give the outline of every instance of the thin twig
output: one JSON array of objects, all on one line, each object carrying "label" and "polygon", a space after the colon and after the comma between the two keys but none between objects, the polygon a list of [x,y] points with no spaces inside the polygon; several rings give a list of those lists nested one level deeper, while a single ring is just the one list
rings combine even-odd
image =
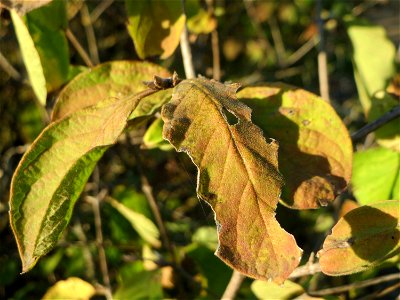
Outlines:
[{"label": "thin twig", "polygon": [[137,163],[137,167],[140,174],[141,186],[142,190],[145,195],[156,221],[157,225],[160,230],[160,234],[165,248],[169,251],[172,260],[175,265],[177,261],[175,253],[172,243],[171,243],[163,220],[156,200],[151,186],[147,177],[144,172],[142,165],[141,158],[138,150],[135,146],[133,153],[135,157]]},{"label": "thin twig", "polygon": [[382,276],[377,278],[366,280],[358,282],[354,282],[350,284],[340,286],[332,288],[329,288],[317,291],[312,291],[307,292],[312,296],[323,296],[341,293],[346,292],[353,289],[357,289],[364,288],[369,286],[376,285],[381,283],[386,282],[397,280],[400,280],[400,274],[390,274],[388,275]]},{"label": "thin twig", "polygon": [[284,45],[279,27],[279,25],[274,15],[271,15],[268,21],[270,29],[271,27],[271,32],[277,56],[279,66],[286,66],[286,51]]},{"label": "thin twig", "polygon": [[292,273],[292,274],[288,277],[292,279],[295,278],[306,276],[321,272],[321,268],[318,262],[313,264],[307,264],[303,266],[297,267]]},{"label": "thin twig", "polygon": [[90,56],[91,56],[91,60],[95,63],[93,64],[99,64],[99,57],[96,38],[89,12],[87,5],[84,2],[80,10],[81,14],[81,18],[82,24],[84,27],[88,44]]},{"label": "thin twig", "polygon": [[319,81],[320,93],[323,99],[330,103],[329,90],[329,81],[328,77],[327,58],[324,42],[324,34],[323,21],[321,17],[322,5],[322,0],[317,0],[317,20],[319,40],[320,40],[318,50],[318,69]]},{"label": "thin twig", "polygon": [[379,118],[372,122],[366,125],[357,131],[353,134],[351,136],[353,142],[357,141],[386,124],[391,121],[399,117],[400,115],[400,105],[398,105],[387,112]]},{"label": "thin twig", "polygon": [[111,285],[109,275],[105,250],[103,244],[102,223],[101,219],[100,206],[99,204],[100,200],[104,198],[106,194],[106,190],[101,192],[95,197],[87,196],[87,198],[92,204],[93,211],[94,215],[95,225],[96,239],[96,243],[98,250],[99,258],[99,262],[102,275],[103,282],[108,291],[106,296],[108,300],[112,299]]},{"label": "thin twig", "polygon": [[236,295],[239,290],[241,285],[245,278],[246,277],[237,271],[235,269],[232,274],[231,278],[227,286],[221,299],[225,300],[229,300],[234,299]]},{"label": "thin twig", "polygon": [[13,67],[3,55],[0,51],[0,65],[3,70],[12,78],[17,81],[19,81],[23,78],[22,77],[18,71]]},{"label": "thin twig", "polygon": [[[187,79],[194,78],[196,77],[195,73],[192,59],[192,55],[189,42],[188,36],[188,32],[187,27],[185,22],[184,28],[180,37],[180,44],[183,62],[184,65],[185,75]],[[186,17],[185,1],[186,0],[181,0],[183,13]]]},{"label": "thin twig", "polygon": [[297,50],[286,59],[283,63],[282,67],[287,67],[294,64],[310,51],[314,48],[317,43],[318,45],[318,38],[315,38],[313,37],[306,42]]},{"label": "thin twig", "polygon": [[90,245],[89,245],[88,241],[81,224],[79,220],[72,227],[72,232],[75,234],[82,246],[83,258],[85,262],[85,273],[86,277],[90,279],[90,281],[94,281],[95,273],[95,269],[91,252],[89,248]]},{"label": "thin twig", "polygon": [[[221,77],[220,57],[219,42],[219,38],[217,28],[215,28],[211,33],[212,57],[213,55],[213,79],[220,81]],[[213,17],[215,17],[214,12],[214,2],[213,0],[209,0],[207,1],[206,1],[208,8],[208,13]]]},{"label": "thin twig", "polygon": [[65,34],[66,32],[66,36],[83,60],[88,67],[93,67],[94,65],[86,51],[84,49],[76,38],[75,36],[70,29],[66,29]]},{"label": "thin twig", "polygon": [[104,0],[100,2],[92,12],[90,15],[90,18],[92,25],[101,15],[114,1],[115,0]]}]

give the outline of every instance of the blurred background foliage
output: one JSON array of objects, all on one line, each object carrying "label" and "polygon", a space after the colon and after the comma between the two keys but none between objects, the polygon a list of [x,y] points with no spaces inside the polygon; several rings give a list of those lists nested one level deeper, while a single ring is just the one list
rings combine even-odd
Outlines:
[{"label": "blurred background foliage", "polygon": [[[1,66],[0,77],[0,179],[0,299],[41,298],[47,291],[52,299],[49,287],[57,282],[72,277],[80,277],[101,291],[100,283],[104,284],[96,241],[95,220],[91,203],[84,196],[76,205],[72,219],[58,246],[29,273],[21,275],[17,248],[8,223],[8,203],[10,178],[23,152],[49,122],[48,115],[63,85],[88,66],[71,39],[71,33],[88,52],[93,64],[115,60],[140,60],[143,56],[133,45],[127,21],[137,1],[111,1],[54,0],[51,4],[27,13],[25,21],[42,61],[47,87],[47,103],[45,108],[37,101],[28,81],[9,11],[1,8],[0,39]],[[225,289],[232,271],[213,255],[217,242],[213,213],[207,205],[198,201],[195,192],[196,169],[185,155],[178,154],[159,139],[160,121],[146,123],[138,130],[126,134],[101,160],[85,190],[84,195],[103,188],[112,197],[101,203],[102,234],[111,285],[115,298],[219,298]],[[220,56],[220,80],[247,83],[282,81],[319,94],[318,63],[318,34],[316,1],[311,0],[275,1],[201,1],[187,0],[186,4],[187,22],[195,70],[199,74],[213,78],[213,34],[217,33]],[[399,63],[400,26],[399,21],[400,2],[395,0],[322,1],[321,18],[323,22],[324,48],[327,55],[331,103],[351,133],[398,104],[398,83],[389,84]],[[366,182],[377,182],[362,166],[374,160],[378,166],[384,160],[391,170],[389,176],[382,166],[379,175],[396,183],[399,167],[398,140],[392,138],[399,130],[399,122],[375,138],[372,134],[354,147],[361,152],[355,156],[355,174],[356,198],[362,205],[377,200],[398,199],[399,185],[386,186],[373,197],[370,190],[364,188]],[[346,197],[355,199],[350,189],[334,206],[308,211],[294,211],[279,205],[277,214],[280,224],[295,236],[304,253],[305,260],[320,248],[327,233],[347,206]],[[320,273],[295,280],[297,284],[284,290],[294,292],[281,296],[286,299],[310,291],[352,282],[398,271],[395,258],[381,266],[359,274],[339,277],[329,277]],[[160,247],[160,234],[143,188],[143,174],[147,178],[160,209],[174,252]],[[145,59],[184,76],[181,53],[178,49],[164,60],[154,55]],[[237,296],[241,299],[262,298],[264,288],[247,278]],[[383,284],[359,290],[352,289],[339,295],[341,299],[355,298],[374,293],[387,287]],[[376,71],[375,59],[390,66],[366,82],[355,81],[355,69],[364,76]],[[381,84],[373,90],[390,88],[384,96],[367,92],[372,84]],[[87,298],[93,294],[90,288],[85,289],[82,282],[76,280],[67,283],[87,292]],[[387,140],[380,145],[387,147],[363,153],[365,149],[377,147],[380,138]],[[169,0],[158,4],[167,5],[180,5],[180,1]],[[364,30],[349,30],[353,24],[362,24]],[[356,49],[369,49],[356,56]],[[172,269],[171,264],[175,258],[177,265]],[[379,110],[372,108],[377,102]],[[373,98],[387,99],[379,102]]]}]

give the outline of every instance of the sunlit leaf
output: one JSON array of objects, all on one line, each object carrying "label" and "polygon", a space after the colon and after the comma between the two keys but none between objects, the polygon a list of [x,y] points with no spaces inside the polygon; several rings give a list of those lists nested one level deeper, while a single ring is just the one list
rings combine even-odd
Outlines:
[{"label": "sunlit leaf", "polygon": [[46,88],[46,83],[40,58],[33,41],[27,28],[24,22],[15,10],[11,10],[11,15],[23,60],[25,65],[32,88],[37,98],[42,105],[46,104],[47,91]]},{"label": "sunlit leaf", "polygon": [[57,89],[68,80],[69,72],[69,54],[68,43],[64,32],[67,27],[67,18],[65,1],[53,1],[52,3],[31,12],[26,15],[27,22],[27,26],[31,35],[41,60],[48,91],[52,91]]},{"label": "sunlit leaf", "polygon": [[267,299],[286,300],[293,299],[298,296],[304,293],[304,290],[302,286],[291,281],[287,279],[281,286],[275,283],[262,281],[260,280],[255,280],[251,285],[251,289],[258,299]]},{"label": "sunlit leaf", "polygon": [[79,278],[75,277],[71,277],[67,279],[59,281],[48,290],[42,299],[78,299],[85,300],[85,299],[89,300],[96,292],[95,288],[89,283]]},{"label": "sunlit leaf", "polygon": [[356,152],[354,158],[352,180],[353,192],[358,201],[362,204],[369,204],[384,199],[389,199],[400,200],[396,196],[396,191],[395,186],[400,176],[400,153],[384,148],[374,148],[366,151]]},{"label": "sunlit leaf", "polygon": [[142,60],[147,57],[160,55],[160,59],[165,59],[172,55],[179,44],[180,36],[185,24],[185,17],[182,12],[181,1],[157,1],[153,0],[141,1],[125,0],[128,17],[128,30],[134,42],[135,48],[138,55]]},{"label": "sunlit leaf", "polygon": [[110,198],[110,204],[122,214],[126,218],[141,237],[144,240],[155,247],[159,247],[161,244],[159,240],[159,233],[158,229],[151,220],[146,217],[142,214],[134,211],[125,206],[114,199]]},{"label": "sunlit leaf", "polygon": [[[52,113],[52,120],[57,120],[75,111],[95,104],[101,100],[110,97],[121,99],[126,96],[134,94],[144,90],[147,88],[142,82],[152,79],[154,75],[165,77],[170,76],[169,72],[162,67],[146,62],[122,61],[112,61],[97,66],[75,77],[62,91],[59,96]],[[137,117],[151,114],[164,103],[169,100],[171,91],[166,90],[150,96],[143,99],[130,117],[131,119]]]},{"label": "sunlit leaf", "polygon": [[[395,106],[399,105],[398,101],[385,92],[390,81],[396,74],[395,60],[396,52],[394,45],[387,35],[385,29],[381,26],[374,25],[362,20],[353,20],[347,23],[348,29],[348,34],[353,47],[353,54],[354,74],[361,103],[367,116],[369,122],[373,121]],[[398,122],[392,121],[375,131],[376,136],[380,145],[400,151],[400,128]]]},{"label": "sunlit leaf", "polygon": [[40,257],[44,255],[54,247],[62,232],[68,223],[75,203],[95,165],[107,148],[115,142],[126,126],[128,117],[137,104],[149,92],[144,92],[123,100],[118,100],[110,98],[100,102],[96,105],[73,113],[66,117],[49,125],[39,136],[24,155],[15,172],[11,183],[10,206],[10,213],[11,223],[17,242],[20,255],[23,265],[23,272],[30,270]]},{"label": "sunlit leaf", "polygon": [[327,237],[323,245],[323,249],[318,254],[322,271],[328,275],[338,276],[350,274],[363,271],[375,266],[387,259],[400,253],[400,233],[398,221],[399,219],[399,201],[391,200],[388,200],[364,206],[352,210],[342,218],[338,222],[332,229],[332,234]]},{"label": "sunlit leaf", "polygon": [[170,141],[178,151],[184,151],[189,155],[198,168],[198,180],[197,193],[199,198],[210,204],[214,211],[219,237],[219,246],[215,254],[233,268],[249,276],[262,279],[272,279],[277,282],[282,282],[298,264],[302,251],[297,247],[294,237],[282,229],[275,218],[275,211],[283,181],[277,169],[277,143],[273,141],[266,141],[261,130],[250,121],[251,110],[236,99],[235,93],[238,85],[227,85],[201,78],[181,82],[174,90],[172,100],[163,106],[162,116],[165,123],[163,134],[164,138]]},{"label": "sunlit leaf", "polygon": [[301,89],[282,84],[267,84],[245,88],[238,93],[238,98],[251,108],[254,123],[261,127],[266,136],[276,139],[279,143],[279,169],[282,173],[286,183],[281,197],[285,204],[293,208],[302,209],[316,208],[320,205],[325,205],[333,201],[338,194],[345,188],[350,179],[352,162],[352,145],[348,131],[332,107],[326,102],[314,94]]}]

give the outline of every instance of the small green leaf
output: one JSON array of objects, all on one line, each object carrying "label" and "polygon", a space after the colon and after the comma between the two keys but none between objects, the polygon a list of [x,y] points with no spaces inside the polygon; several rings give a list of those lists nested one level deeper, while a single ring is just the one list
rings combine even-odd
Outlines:
[{"label": "small green leaf", "polygon": [[339,220],[332,230],[332,234],[327,237],[323,245],[323,249],[318,252],[319,260],[322,271],[328,275],[337,276],[346,275],[367,270],[400,253],[400,233],[398,221],[399,219],[399,201],[391,200],[388,200],[356,208],[352,210]]},{"label": "small green leaf", "polygon": [[11,10],[11,15],[23,60],[27,71],[32,88],[36,96],[40,103],[44,106],[46,103],[47,92],[46,87],[46,82],[40,58],[33,41],[27,28],[24,22],[15,10]]},{"label": "small green leaf", "polygon": [[352,180],[353,191],[358,201],[362,204],[367,204],[386,199],[400,200],[396,196],[398,197],[398,192],[395,187],[397,181],[400,175],[400,153],[384,148],[374,148],[366,151],[356,152],[354,156]]},{"label": "small green leaf", "polygon": [[23,272],[30,270],[40,257],[44,255],[53,248],[70,219],[74,205],[97,162],[110,145],[114,144],[126,126],[128,117],[139,101],[149,93],[155,91],[146,91],[123,100],[106,99],[91,107],[77,111],[62,119],[52,123],[44,130],[25,153],[16,170],[12,179],[10,198],[10,216],[11,224],[17,243],[23,266]]},{"label": "small green leaf", "polygon": [[26,15],[27,22],[27,26],[31,35],[41,60],[48,91],[53,91],[57,89],[68,80],[69,70],[69,54],[68,43],[64,31],[67,26],[67,21],[65,1],[53,1],[50,4],[35,10]]},{"label": "small green leaf", "polygon": [[293,299],[305,292],[302,286],[291,281],[287,279],[281,286],[275,283],[262,281],[260,280],[256,280],[252,282],[251,287],[252,291],[258,299],[265,299],[286,300]]},{"label": "small green leaf", "polygon": [[[113,61],[99,65],[76,76],[61,92],[53,109],[52,118],[53,121],[59,119],[76,111],[95,104],[101,100],[111,96],[120,99],[147,89],[147,87],[141,82],[153,79],[154,75],[165,77],[169,77],[170,73],[165,69],[157,65],[146,62],[122,61]],[[154,111],[164,103],[170,99],[171,90],[164,90],[145,98],[134,111],[130,117],[130,119],[153,114]]]},{"label": "small green leaf", "polygon": [[134,42],[135,48],[138,55],[142,60],[147,57],[160,55],[160,59],[165,59],[172,55],[179,44],[180,36],[185,24],[185,17],[182,12],[181,2],[177,1],[157,1],[153,0],[141,1],[125,0],[128,17],[128,30]]},{"label": "small green leaf", "polygon": [[160,149],[166,151],[173,149],[173,146],[162,138],[162,131],[164,123],[161,119],[156,119],[149,127],[143,137],[143,143],[146,148],[149,149],[159,148]]},{"label": "small green leaf", "polygon": [[332,107],[318,96],[304,90],[283,84],[261,84],[259,85],[245,88],[238,93],[238,98],[251,108],[254,123],[261,127],[265,135],[276,139],[279,143],[279,168],[285,179],[285,184],[281,198],[288,207],[299,209],[317,208],[321,205],[326,205],[334,200],[350,181],[353,149],[349,134],[345,126]]},{"label": "small green leaf", "polygon": [[95,295],[96,291],[94,287],[89,283],[79,278],[75,277],[71,277],[67,279],[59,281],[51,287],[49,289],[43,297],[42,299],[77,299],[88,300]]},{"label": "small green leaf", "polygon": [[113,296],[114,299],[146,299],[153,300],[163,299],[163,293],[161,283],[161,274],[160,270],[150,271],[141,271],[135,270],[139,267],[134,264],[130,265],[126,265],[121,277],[119,285]]},{"label": "small green leaf", "polygon": [[371,24],[365,21],[358,20],[354,20],[347,23],[348,29],[348,34],[353,47],[353,61],[356,74],[356,83],[359,90],[361,103],[366,113],[370,111],[372,98],[376,93],[385,89],[389,80],[395,75],[395,66],[394,62],[395,56],[395,48],[392,42],[389,40],[383,27]]},{"label": "small green leaf", "polygon": [[282,184],[282,178],[277,169],[278,161],[277,155],[278,147],[274,141],[267,142],[260,129],[251,122],[251,109],[236,99],[236,90],[238,85],[225,85],[216,81],[211,81],[204,78],[197,78],[183,81],[175,87],[171,101],[163,106],[162,113],[164,124],[163,136],[179,151],[187,152],[198,169],[197,196],[208,203],[215,213],[219,239],[219,244],[216,255],[233,268],[251,277],[262,279],[271,279],[277,282],[282,282],[289,276],[299,263],[301,250],[297,245],[293,236],[281,228],[274,216]]},{"label": "small green leaf", "polygon": [[155,247],[160,247],[161,245],[159,238],[160,235],[158,229],[151,220],[146,217],[142,214],[134,211],[135,210],[130,209],[124,205],[112,198],[110,198],[109,201],[112,206],[129,221],[132,226],[142,238],[143,240],[147,242],[151,245]]}]

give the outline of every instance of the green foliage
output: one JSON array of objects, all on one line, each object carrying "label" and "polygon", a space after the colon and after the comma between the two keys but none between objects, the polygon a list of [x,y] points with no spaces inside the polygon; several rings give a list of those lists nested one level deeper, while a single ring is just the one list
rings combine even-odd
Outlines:
[{"label": "green foliage", "polygon": [[399,190],[400,170],[400,153],[387,149],[379,147],[355,153],[352,178],[353,191],[359,203],[363,204],[367,204],[386,199],[390,199],[399,200]]},{"label": "green foliage", "polygon": [[[350,283],[339,297],[349,299],[372,295],[393,296],[387,287],[380,284],[364,289],[353,289],[351,283],[398,271],[399,247],[400,137],[397,119],[376,130],[373,135],[352,142],[349,134],[398,106],[398,88],[393,30],[365,21],[378,6],[342,1],[322,2],[321,14],[328,64],[331,104],[318,97],[318,34],[315,1],[235,1],[231,2],[194,0],[102,2],[90,1],[41,0],[34,3],[30,1],[3,1],[1,27],[2,41],[1,66],[6,72],[1,76],[0,207],[0,298],[90,298],[112,294],[115,299],[219,299],[224,294],[234,270],[256,279],[247,278],[238,290],[238,298],[309,298],[325,287]],[[204,78],[181,80],[171,74],[175,70],[182,75],[186,55],[177,50],[186,23],[195,73],[230,80],[224,84]],[[396,1],[378,5],[387,12],[398,11]],[[290,276],[293,271],[318,272],[320,266],[323,274]],[[14,234],[25,274],[20,277]],[[101,63],[94,66],[89,61],[96,52]],[[312,264],[313,253],[319,249],[317,263]],[[137,51],[131,51],[129,35]],[[329,277],[352,274],[344,279]],[[280,80],[289,83],[265,83]]]}]

